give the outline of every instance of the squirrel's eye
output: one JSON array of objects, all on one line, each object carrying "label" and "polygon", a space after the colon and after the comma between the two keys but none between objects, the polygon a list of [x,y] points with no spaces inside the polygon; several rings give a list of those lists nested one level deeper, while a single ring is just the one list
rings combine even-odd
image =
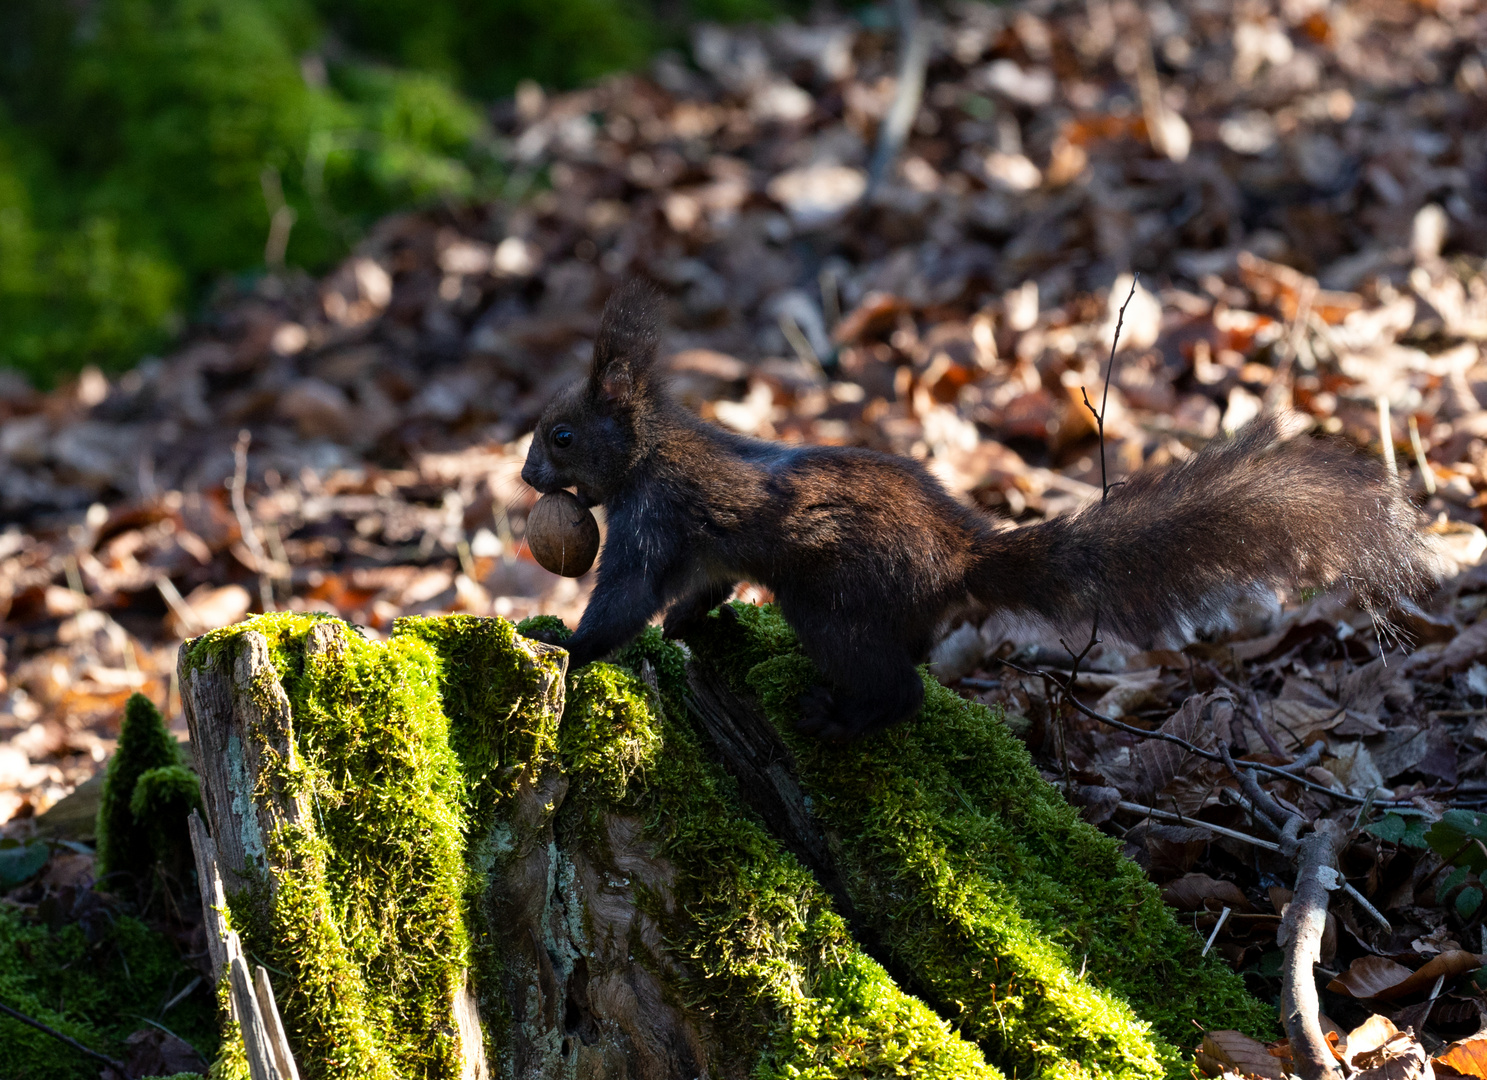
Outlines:
[{"label": "squirrel's eye", "polygon": [[564,428],[559,428],[552,432],[551,438],[553,445],[560,449],[565,449],[572,445],[574,438],[574,434],[571,430]]}]

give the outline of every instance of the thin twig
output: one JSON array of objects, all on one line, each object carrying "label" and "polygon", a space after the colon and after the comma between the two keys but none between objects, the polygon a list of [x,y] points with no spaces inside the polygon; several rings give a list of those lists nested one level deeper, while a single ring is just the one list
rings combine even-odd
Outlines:
[{"label": "thin twig", "polygon": [[61,1032],[1,1002],[0,1011],[16,1020],[28,1025],[58,1040],[89,1057],[104,1063],[119,1073],[121,1077],[127,1077],[129,1073],[128,1066],[121,1062],[86,1046]]},{"label": "thin twig", "polygon": [[1398,473],[1392,427],[1392,422],[1388,397],[1382,394],[1377,397],[1377,406],[1382,452],[1386,466],[1391,475],[1397,477]]},{"label": "thin twig", "polygon": [[[1216,752],[1203,749],[1188,741],[1168,732],[1139,728],[1099,713],[1070,696],[1069,701],[1077,710],[1089,718],[1121,731],[1143,738],[1170,742],[1190,753],[1212,762],[1222,763],[1222,757]],[[1285,768],[1258,762],[1240,760],[1235,763],[1238,767],[1266,773],[1294,782],[1306,788],[1355,805],[1364,802],[1363,797],[1330,788],[1290,772]],[[1025,668],[1005,658],[991,657],[996,661],[1022,674],[1037,677],[1052,677],[1049,673],[1040,669]],[[1374,805],[1412,807],[1413,803],[1408,800],[1376,800]]]},{"label": "thin twig", "polygon": [[1208,822],[1192,818],[1175,812],[1167,811],[1122,799],[1117,805],[1119,809],[1130,811],[1161,821],[1204,829],[1218,835],[1249,844],[1262,849],[1280,853],[1280,844]]},{"label": "thin twig", "polygon": [[235,468],[231,491],[231,500],[242,538],[253,559],[260,578],[260,599],[265,613],[276,610],[271,580],[267,571],[268,562],[246,503],[245,494],[248,461],[247,454],[251,441],[251,432],[245,428],[240,431],[234,451]]},{"label": "thin twig", "polygon": [[1436,484],[1433,471],[1426,456],[1419,430],[1418,423],[1414,414],[1410,414],[1407,419],[1412,451],[1428,496],[1436,495]]},{"label": "thin twig", "polygon": [[895,5],[900,31],[900,58],[895,96],[880,128],[864,198],[869,201],[887,179],[917,116],[922,98],[928,61],[930,38],[928,27],[920,14],[918,0],[897,0]]},{"label": "thin twig", "polygon": [[[1100,452],[1102,489],[1101,502],[1105,503],[1110,489],[1107,470],[1104,424],[1108,402],[1108,394],[1125,312],[1133,297],[1139,276],[1136,272],[1127,297],[1120,307],[1108,360],[1100,409],[1096,411],[1090,402],[1087,392],[1081,388],[1084,403],[1095,417]],[[1089,639],[1078,655],[1060,638],[1060,642],[1073,659],[1067,680],[1061,681],[1050,675],[1043,676],[1061,685],[1066,700],[1077,705],[1074,696],[1080,665],[1099,641],[1100,606],[1097,600],[1092,620]],[[1065,782],[1068,774],[1067,754],[1065,750]],[[1062,714],[1060,714],[1060,728],[1062,732]]]},{"label": "thin twig", "polygon": [[1081,387],[1084,404],[1094,416],[1096,421],[1100,453],[1102,488],[1101,503],[1107,499],[1110,486],[1108,482],[1104,426],[1109,390],[1124,317],[1129,304],[1132,300],[1139,280],[1139,272],[1135,272],[1128,295],[1118,311],[1118,316],[1106,369],[1100,409],[1096,411],[1090,401],[1086,390]]},{"label": "thin twig", "polygon": [[1208,938],[1200,955],[1206,956],[1212,947],[1221,929],[1227,920],[1231,912],[1230,906],[1224,906],[1220,915],[1209,937]]},{"label": "thin twig", "polygon": [[169,577],[162,573],[155,582],[158,591],[179,622],[181,631],[187,635],[203,633],[207,629],[181,594]]}]

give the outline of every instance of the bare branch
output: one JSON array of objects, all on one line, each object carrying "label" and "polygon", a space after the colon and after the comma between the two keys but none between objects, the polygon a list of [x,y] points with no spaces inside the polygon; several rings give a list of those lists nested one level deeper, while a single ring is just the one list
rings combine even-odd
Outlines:
[{"label": "bare branch", "polygon": [[34,1028],[54,1038],[89,1057],[103,1063],[113,1069],[122,1077],[126,1077],[130,1074],[128,1068],[124,1063],[93,1050],[61,1032],[1,1002],[0,1012]]}]

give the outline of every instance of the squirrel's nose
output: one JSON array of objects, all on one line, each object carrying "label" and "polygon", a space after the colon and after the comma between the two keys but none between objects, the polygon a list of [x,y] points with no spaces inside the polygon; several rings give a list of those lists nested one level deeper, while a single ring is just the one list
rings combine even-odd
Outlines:
[{"label": "squirrel's nose", "polygon": [[545,494],[551,489],[552,485],[551,469],[543,466],[529,459],[524,465],[520,475],[523,482],[536,490]]}]

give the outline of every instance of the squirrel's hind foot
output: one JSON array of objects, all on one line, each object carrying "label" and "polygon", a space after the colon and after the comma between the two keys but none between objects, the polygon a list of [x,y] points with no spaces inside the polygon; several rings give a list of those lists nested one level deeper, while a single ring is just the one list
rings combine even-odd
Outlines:
[{"label": "squirrel's hind foot", "polygon": [[873,697],[851,694],[818,683],[802,694],[799,703],[800,716],[795,726],[797,731],[834,744],[846,744],[873,735],[915,715],[923,701],[923,687],[916,671],[910,668],[911,680],[900,680],[889,692]]}]

